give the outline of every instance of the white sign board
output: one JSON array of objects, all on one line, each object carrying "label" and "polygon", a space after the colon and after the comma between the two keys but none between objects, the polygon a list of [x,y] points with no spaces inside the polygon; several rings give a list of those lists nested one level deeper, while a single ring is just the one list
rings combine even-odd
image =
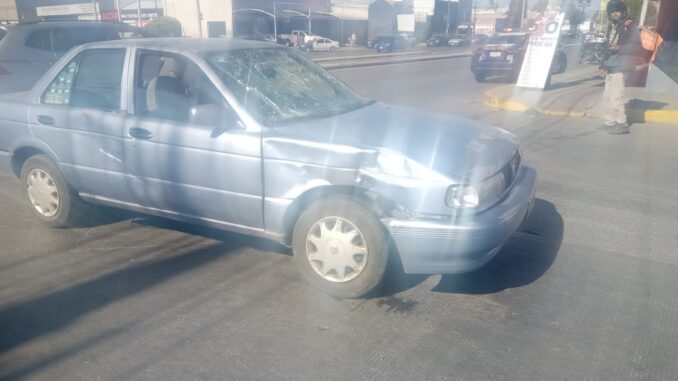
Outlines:
[{"label": "white sign board", "polygon": [[[90,3],[74,4],[51,6],[36,7],[36,13],[38,17],[53,16],[73,15],[88,14],[94,14],[96,10],[95,9],[94,4]],[[98,9],[98,3],[97,6]]]},{"label": "white sign board", "polygon": [[415,28],[415,18],[414,14],[397,14],[397,27],[399,32],[414,32]]},{"label": "white sign board", "polygon": [[531,36],[527,50],[522,65],[517,84],[518,87],[534,88],[543,89],[545,86],[559,39],[564,17],[564,13],[557,14],[553,13],[540,15],[535,22],[535,30]]}]

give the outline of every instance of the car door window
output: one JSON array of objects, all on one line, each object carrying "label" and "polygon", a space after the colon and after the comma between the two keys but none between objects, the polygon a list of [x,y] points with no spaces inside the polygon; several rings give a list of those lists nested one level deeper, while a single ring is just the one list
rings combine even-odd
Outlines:
[{"label": "car door window", "polygon": [[28,47],[51,52],[52,50],[52,46],[51,33],[50,29],[40,29],[34,31],[30,33],[24,45]]},{"label": "car door window", "polygon": [[138,58],[135,73],[135,84],[134,93],[135,111],[137,115],[169,120],[182,123],[189,122],[191,108],[202,105],[213,104],[226,110],[227,105],[220,92],[198,66],[182,56],[157,52],[141,52]]},{"label": "car door window", "polygon": [[64,53],[76,46],[87,43],[117,39],[114,31],[107,27],[100,27],[96,28],[90,27],[61,27],[52,29],[53,48],[56,53]]},{"label": "car door window", "polygon": [[92,108],[107,111],[115,111],[120,109],[121,84],[125,53],[125,49],[97,49],[84,52],[67,64],[48,87],[42,97],[43,103],[67,105],[74,107]]}]

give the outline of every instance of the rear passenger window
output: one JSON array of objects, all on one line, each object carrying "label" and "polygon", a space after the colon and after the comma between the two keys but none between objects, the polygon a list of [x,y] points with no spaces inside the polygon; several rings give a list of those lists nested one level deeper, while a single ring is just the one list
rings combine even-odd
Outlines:
[{"label": "rear passenger window", "polygon": [[81,27],[79,28],[55,28],[52,32],[53,45],[54,51],[62,53],[66,52],[72,48],[79,45],[92,42],[107,40],[106,31],[98,28]]},{"label": "rear passenger window", "polygon": [[30,33],[25,43],[25,46],[41,50],[52,51],[51,31],[48,29],[43,29],[41,30],[36,30]]},{"label": "rear passenger window", "polygon": [[125,53],[125,49],[97,49],[84,52],[77,57],[64,68],[50,85],[43,96],[43,103],[67,105],[75,107],[93,108],[108,111],[120,110],[121,84]]}]

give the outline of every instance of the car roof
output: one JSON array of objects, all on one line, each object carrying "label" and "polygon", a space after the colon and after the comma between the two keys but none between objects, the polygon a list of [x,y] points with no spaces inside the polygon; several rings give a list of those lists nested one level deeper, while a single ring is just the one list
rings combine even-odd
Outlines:
[{"label": "car roof", "polygon": [[529,34],[530,33],[524,32],[509,32],[505,33],[497,33],[494,35],[499,36],[525,36]]},{"label": "car roof", "polygon": [[83,48],[123,48],[134,47],[142,49],[176,51],[189,51],[195,53],[200,53],[212,51],[217,51],[254,48],[263,48],[267,47],[278,46],[269,42],[240,39],[231,39],[217,38],[203,39],[183,37],[176,37],[174,38],[155,38],[114,40],[90,43],[82,45]]},{"label": "car roof", "polygon": [[138,27],[124,23],[116,22],[87,21],[54,21],[46,22],[40,21],[42,22],[29,22],[16,24],[6,25],[7,29],[33,29],[40,28],[63,27],[76,27],[95,28],[104,26],[107,27],[117,27],[133,29],[139,29]]}]

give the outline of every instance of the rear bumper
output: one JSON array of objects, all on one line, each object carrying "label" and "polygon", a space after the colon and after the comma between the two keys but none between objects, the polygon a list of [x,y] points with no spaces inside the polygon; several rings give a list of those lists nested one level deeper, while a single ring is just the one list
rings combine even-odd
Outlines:
[{"label": "rear bumper", "polygon": [[416,220],[403,220],[387,219],[383,220],[392,237],[400,255],[405,273],[432,274],[459,273],[472,271],[482,266],[493,258],[503,245],[514,233],[529,213],[534,203],[536,184],[536,171],[529,167],[522,167],[515,184],[504,200],[487,210],[475,215],[464,216],[447,223]]},{"label": "rear bumper", "polygon": [[472,73],[504,73],[513,72],[518,69],[513,63],[505,62],[489,62],[485,63],[475,63],[471,68]]}]

